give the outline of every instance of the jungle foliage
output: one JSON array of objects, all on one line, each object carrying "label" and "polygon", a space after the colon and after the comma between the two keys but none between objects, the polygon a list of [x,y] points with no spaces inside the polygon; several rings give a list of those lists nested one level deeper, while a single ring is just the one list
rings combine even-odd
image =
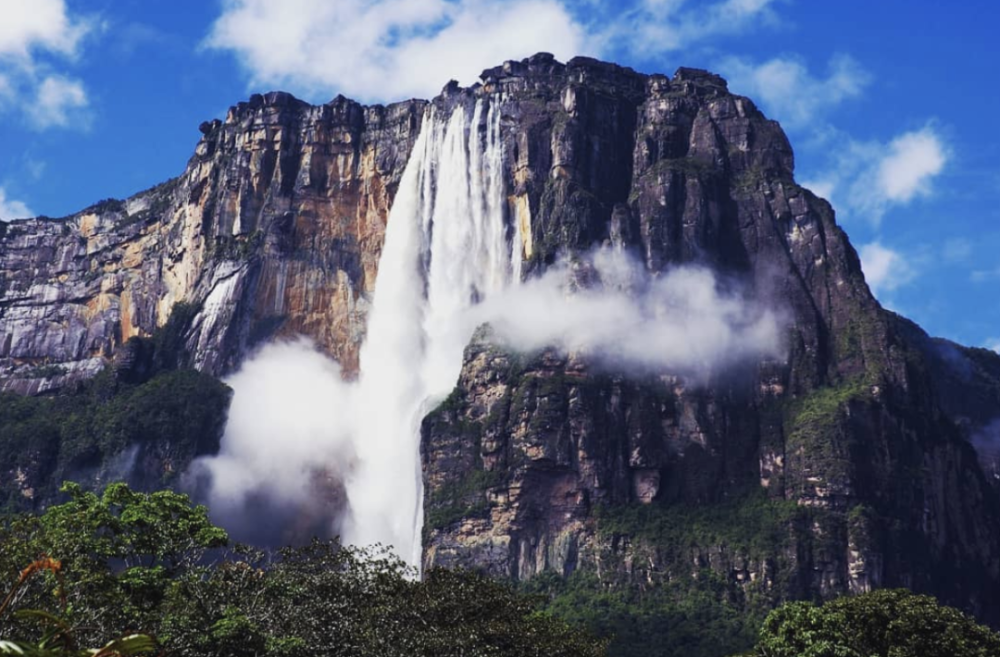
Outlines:
[{"label": "jungle foliage", "polygon": [[[228,535],[209,521],[206,507],[192,505],[186,496],[174,492],[138,493],[123,484],[110,485],[100,496],[71,483],[62,488],[70,500],[39,515],[7,516],[0,527],[0,591],[14,591],[9,607],[16,612],[0,616],[0,641],[16,646],[39,648],[50,631],[39,619],[53,621],[73,638],[73,645],[107,645],[124,637],[156,637],[159,649],[175,655],[204,656],[283,655],[484,657],[603,656],[604,643],[538,610],[539,599],[516,592],[511,586],[469,572],[434,570],[419,578],[385,550],[361,550],[326,541],[272,553],[239,546],[228,548]],[[60,564],[18,585],[22,567],[43,559]]]}]

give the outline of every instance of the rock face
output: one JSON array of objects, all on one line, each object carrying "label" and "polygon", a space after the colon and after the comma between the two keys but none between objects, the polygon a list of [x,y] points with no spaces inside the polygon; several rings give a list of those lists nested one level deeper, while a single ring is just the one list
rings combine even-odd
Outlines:
[{"label": "rock face", "polygon": [[[558,251],[578,254],[601,242],[633,251],[653,274],[680,263],[707,264],[746,285],[758,299],[772,300],[789,312],[787,361],[762,363],[701,385],[668,372],[633,378],[603,374],[573,355],[509,353],[483,333],[467,349],[460,382],[449,400],[424,421],[422,446],[425,486],[425,565],[472,566],[523,581],[544,571],[597,573],[601,581],[668,582],[710,568],[741,596],[820,597],[883,586],[905,586],[936,593],[995,622],[1000,621],[1000,501],[969,441],[1000,414],[996,356],[935,342],[907,321],[880,308],[865,283],[856,253],[835,221],[830,205],[793,181],[793,153],[779,126],[762,115],[750,100],[730,94],[722,78],[682,68],[669,80],[583,59],[562,65],[544,56],[485,72],[481,93],[502,93],[510,123],[506,153],[530,273],[552,262]],[[677,508],[746,508],[763,490],[767,500],[752,507],[764,518],[781,518],[779,539],[766,551],[759,544],[702,536],[680,550],[618,520],[644,504],[668,514]]]},{"label": "rock face", "polygon": [[124,201],[107,200],[63,220],[37,219],[0,227],[0,387],[25,393],[43,392],[95,374],[131,336],[147,336],[166,322],[176,302],[185,302],[199,309],[186,338],[194,367],[218,375],[234,370],[255,343],[273,335],[308,335],[350,373],[355,371],[366,309],[365,293],[372,288],[390,202],[418,130],[424,102],[414,101],[370,109],[341,97],[323,106],[311,106],[283,93],[272,93],[232,107],[225,121],[202,124],[203,137],[182,176]]},{"label": "rock face", "polygon": [[[483,72],[482,83],[466,90],[450,84],[433,103],[443,107],[488,94],[501,100],[508,224],[519,224],[524,277],[537,275],[563,254],[571,258],[603,244],[633,252],[653,276],[681,263],[708,265],[758,299],[780,305],[788,319],[786,360],[759,362],[698,383],[666,370],[631,377],[600,370],[575,354],[514,354],[482,329],[467,348],[461,378],[451,398],[424,420],[421,445],[425,487],[425,565],[469,565],[522,581],[544,573],[594,573],[603,586],[677,582],[710,570],[733,595],[773,602],[900,585],[933,593],[1000,624],[1000,460],[993,422],[1000,416],[1000,357],[928,338],[919,328],[878,306],[864,280],[857,256],[826,202],[794,182],[792,150],[780,127],[711,73],[682,68],[670,79],[579,57],[565,65],[539,55]],[[135,358],[121,345],[164,324],[178,301],[193,314],[183,335],[191,365],[218,376],[234,369],[257,342],[275,335],[306,334],[353,374],[388,211],[427,102],[367,108],[342,98],[314,108],[281,93],[234,106],[225,121],[206,124],[195,154],[181,177],[122,202],[107,201],[64,220],[38,219],[0,227],[0,388],[34,395],[91,375],[115,356],[128,370]]]}]

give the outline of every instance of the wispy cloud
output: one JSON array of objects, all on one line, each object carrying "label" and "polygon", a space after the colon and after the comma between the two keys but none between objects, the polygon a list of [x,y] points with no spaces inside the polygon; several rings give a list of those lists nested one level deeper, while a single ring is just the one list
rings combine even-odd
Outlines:
[{"label": "wispy cloud", "polygon": [[773,7],[775,0],[723,0],[715,2],[689,2],[685,0],[641,0],[624,11],[617,7],[614,16],[601,16],[599,26],[595,21],[590,22],[592,39],[602,52],[613,50],[624,52],[637,59],[643,60],[684,49],[712,38],[737,34],[762,24],[775,24],[780,21]]},{"label": "wispy cloud", "polygon": [[17,200],[7,198],[5,189],[0,186],[0,221],[8,221],[19,218],[24,218],[34,216],[34,214],[25,203]]},{"label": "wispy cloud", "polygon": [[84,126],[88,123],[88,117],[85,111],[89,104],[87,93],[80,81],[56,75],[45,77],[38,88],[34,105],[29,115],[32,123],[40,129],[55,127],[67,127],[73,124]]},{"label": "wispy cloud", "polygon": [[994,338],[988,338],[984,347],[1000,354],[1000,337],[996,337]]},{"label": "wispy cloud", "polygon": [[759,64],[740,58],[727,58],[720,63],[720,70],[728,79],[731,89],[758,100],[770,116],[780,121],[785,128],[796,130],[816,130],[822,128],[816,124],[845,100],[859,97],[874,78],[856,60],[847,55],[840,54],[829,60],[826,76],[816,76],[811,73],[803,60],[795,56],[778,57]]},{"label": "wispy cloud", "polygon": [[875,141],[862,142],[843,136],[843,144],[837,151],[831,169],[809,181],[812,189],[821,188],[841,214],[851,217],[862,217],[877,225],[891,208],[908,205],[915,200],[933,195],[935,179],[943,172],[951,157],[951,147],[933,123],[929,123],[920,129],[900,134],[886,143]]},{"label": "wispy cloud", "polygon": [[64,0],[34,0],[29,2],[6,3],[0,11],[0,65],[5,70],[0,76],[0,110],[16,111],[25,116],[29,124],[38,129],[57,127],[87,127],[88,95],[83,82],[67,74],[64,69],[78,59],[84,39],[100,27],[96,21],[70,13]]},{"label": "wispy cloud", "polygon": [[872,292],[881,301],[885,295],[913,281],[918,273],[911,259],[907,257],[901,252],[885,246],[881,243],[876,241],[862,246],[859,252],[865,277]]},{"label": "wispy cloud", "polygon": [[942,249],[942,256],[946,262],[953,263],[964,263],[973,255],[973,245],[972,241],[966,238],[953,238],[946,241]]},{"label": "wispy cloud", "polygon": [[1000,267],[995,268],[979,269],[973,271],[970,275],[970,280],[975,283],[982,283],[995,280],[1000,280]]},{"label": "wispy cloud", "polygon": [[227,0],[205,43],[209,48],[233,53],[255,86],[278,86],[320,100],[340,92],[364,101],[389,101],[435,95],[450,77],[469,85],[482,70],[506,60],[524,57],[539,51],[550,52],[564,60],[577,55],[609,56],[613,53],[628,53],[634,58],[646,60],[715,37],[738,33],[758,24],[776,20],[772,0],[720,0],[709,4],[675,0],[634,0],[623,7],[567,0]]},{"label": "wispy cloud", "polygon": [[931,180],[941,172],[948,158],[942,139],[929,126],[919,131],[906,133],[893,140],[889,145],[889,153],[878,162],[876,178],[880,192],[886,202],[906,203],[918,196],[925,196],[931,193]]}]

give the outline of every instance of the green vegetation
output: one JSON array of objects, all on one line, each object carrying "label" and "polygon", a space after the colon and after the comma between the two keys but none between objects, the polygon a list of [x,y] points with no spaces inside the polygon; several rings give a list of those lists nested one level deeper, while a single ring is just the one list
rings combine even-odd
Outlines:
[{"label": "green vegetation", "polygon": [[[99,496],[69,484],[64,489],[71,499],[39,516],[11,517],[0,524],[0,592],[13,589],[21,566],[43,553],[58,561],[60,568],[26,584],[17,592],[16,608],[39,610],[73,628],[76,642],[98,646],[109,637],[138,628],[157,639],[165,652],[189,657],[272,655],[290,656],[471,657],[597,657],[604,654],[604,644],[537,609],[538,599],[518,594],[508,585],[466,572],[430,571],[418,582],[402,563],[383,552],[340,547],[337,543],[321,543],[271,554],[240,546],[221,553],[228,536],[208,521],[205,507],[192,507],[185,496],[167,491],[141,495],[118,483]],[[0,617],[0,641],[13,640],[24,646],[38,629],[24,616]]]},{"label": "green vegetation", "polygon": [[832,387],[817,388],[808,395],[792,403],[789,409],[789,423],[798,430],[808,430],[830,425],[843,405],[866,393],[866,387],[865,382],[861,380],[854,380]]},{"label": "green vegetation", "polygon": [[822,465],[822,470],[828,478],[842,477],[847,475],[850,445],[842,444],[851,434],[842,430],[844,407],[852,401],[864,398],[868,394],[869,386],[865,379],[859,378],[834,386],[818,388],[789,404],[785,412],[786,452],[796,457],[808,458],[812,462]]},{"label": "green vegetation", "polygon": [[98,214],[123,213],[126,211],[124,201],[113,198],[106,198],[84,209],[80,214]]},{"label": "green vegetation", "polygon": [[[619,545],[619,551],[602,556],[603,573],[579,570],[566,579],[550,572],[527,582],[528,591],[544,594],[549,599],[548,610],[561,619],[590,628],[597,635],[611,640],[609,654],[619,657],[657,656],[716,657],[748,649],[753,645],[759,624],[787,589],[786,581],[795,566],[785,554],[791,544],[795,523],[811,511],[782,500],[771,500],[761,492],[733,501],[710,505],[662,504],[615,506],[596,509],[597,531],[606,543]],[[769,590],[761,576],[756,582],[739,582],[721,576],[712,558],[743,564],[766,572],[775,588]],[[622,541],[627,539],[632,560],[648,568],[649,575],[622,575],[633,570],[623,564]]]},{"label": "green vegetation", "polygon": [[146,481],[147,486],[169,483],[178,472],[169,465],[183,466],[198,455],[216,451],[232,392],[227,386],[207,375],[191,370],[177,370],[160,373],[146,383],[131,385],[118,382],[108,370],[74,392],[54,397],[26,397],[12,393],[0,394],[0,463],[14,476],[5,476],[0,483],[0,507],[23,508],[53,498],[56,492],[52,483],[67,478],[79,478],[86,481],[126,475],[114,458],[134,446],[158,455],[163,467],[160,480]]},{"label": "green vegetation", "polygon": [[489,505],[485,495],[488,489],[498,485],[502,479],[501,472],[472,469],[459,481],[446,484],[431,495],[425,524],[428,529],[441,529],[463,518],[480,517],[488,511]]},{"label": "green vegetation", "polygon": [[249,259],[257,250],[263,240],[263,232],[256,230],[250,233],[235,235],[216,235],[209,243],[208,256],[225,260],[242,261]]},{"label": "green vegetation", "polygon": [[78,649],[77,632],[66,617],[67,605],[61,580],[62,564],[57,560],[44,557],[33,562],[21,572],[20,576],[0,606],[1,620],[28,580],[39,573],[52,572],[60,579],[55,592],[60,598],[63,612],[59,615],[35,609],[20,609],[12,614],[16,620],[36,623],[42,629],[40,638],[32,640],[18,640],[0,639],[0,655],[17,655],[23,657],[121,657],[155,653],[157,646],[155,640],[147,635],[133,634],[120,637],[94,649]]},{"label": "green vegetation", "polygon": [[[228,536],[209,521],[206,509],[173,492],[139,493],[115,483],[99,495],[66,483],[67,502],[38,515],[9,515],[0,520],[0,654],[46,657],[174,654],[189,656],[313,656],[555,657],[650,656],[719,657],[752,648],[746,657],[992,657],[1000,653],[1000,636],[934,599],[900,590],[885,590],[817,605],[806,602],[785,603],[763,620],[734,594],[734,586],[706,567],[683,574],[668,562],[658,583],[642,578],[629,587],[593,572],[577,572],[568,579],[546,572],[516,591],[506,584],[464,571],[431,570],[418,582],[406,567],[383,550],[361,550],[324,542],[267,553],[239,545],[227,550]],[[730,541],[729,550],[764,548],[759,537],[795,515],[785,504],[758,498],[728,506],[750,529],[725,527],[723,510],[666,508],[644,514],[629,512],[611,530],[633,529],[678,541]],[[582,623],[611,640],[610,645],[579,628]]]},{"label": "green vegetation", "polygon": [[[220,381],[193,370],[176,369],[185,362],[184,335],[198,308],[179,302],[166,323],[147,338],[132,337],[130,347],[136,359],[129,372],[117,372],[107,369],[93,379],[52,397],[27,397],[10,393],[0,394],[0,461],[11,475],[0,480],[0,508],[23,509],[53,499],[57,482],[74,478],[89,483],[126,476],[122,455],[131,447],[155,456],[161,471],[143,483],[148,486],[166,485],[196,456],[216,451],[223,429],[232,391]],[[58,365],[44,365],[29,371],[27,375],[48,377],[63,373]]]},{"label": "green vegetation", "polygon": [[752,645],[762,614],[747,613],[739,604],[727,598],[728,585],[706,568],[693,577],[679,578],[652,586],[623,586],[612,583],[602,583],[596,574],[578,572],[565,579],[554,573],[547,573],[531,580],[525,586],[526,590],[545,594],[551,598],[546,611],[569,623],[588,628],[597,635],[610,640],[608,654],[617,657],[718,657],[746,649]]},{"label": "green vegetation", "polygon": [[774,554],[787,544],[790,536],[790,523],[805,512],[792,501],[768,498],[763,490],[757,490],[737,500],[707,505],[673,504],[656,504],[607,507],[597,509],[598,531],[605,536],[624,535],[645,540],[651,544],[685,553],[691,548],[723,545],[733,550],[740,550],[754,558],[760,558]]},{"label": "green vegetation", "polygon": [[146,338],[134,337],[130,339],[144,342],[148,349],[152,351],[151,374],[176,369],[183,366],[187,361],[188,355],[185,343],[186,332],[200,309],[198,305],[186,302],[176,302],[172,308],[171,314],[165,323],[154,331],[151,337]]},{"label": "green vegetation", "polygon": [[904,590],[881,590],[853,597],[843,597],[819,607],[807,602],[788,603],[769,614],[761,629],[759,641],[752,655],[760,657],[994,657],[1000,653],[1000,636],[954,608],[942,606],[932,597],[916,595]]},{"label": "green vegetation", "polygon": [[18,375],[19,378],[27,379],[46,378],[51,378],[64,375],[69,371],[66,368],[55,364],[47,364],[33,368]]},{"label": "green vegetation", "polygon": [[733,189],[738,192],[743,194],[747,194],[754,191],[763,183],[769,181],[763,169],[757,165],[753,165],[745,168],[733,181]]}]

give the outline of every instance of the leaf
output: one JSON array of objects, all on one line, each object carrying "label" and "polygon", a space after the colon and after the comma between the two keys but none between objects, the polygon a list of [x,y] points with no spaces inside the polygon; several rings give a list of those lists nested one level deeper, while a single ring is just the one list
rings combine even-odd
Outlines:
[{"label": "leaf", "polygon": [[29,609],[16,611],[14,614],[15,618],[34,620],[53,625],[66,632],[70,631],[70,626],[66,621],[48,612],[40,610]]},{"label": "leaf", "polygon": [[157,648],[156,642],[152,637],[142,634],[134,634],[117,639],[110,642],[101,649],[90,651],[93,657],[110,657],[114,655],[122,656],[122,657],[150,652],[154,652]]}]

